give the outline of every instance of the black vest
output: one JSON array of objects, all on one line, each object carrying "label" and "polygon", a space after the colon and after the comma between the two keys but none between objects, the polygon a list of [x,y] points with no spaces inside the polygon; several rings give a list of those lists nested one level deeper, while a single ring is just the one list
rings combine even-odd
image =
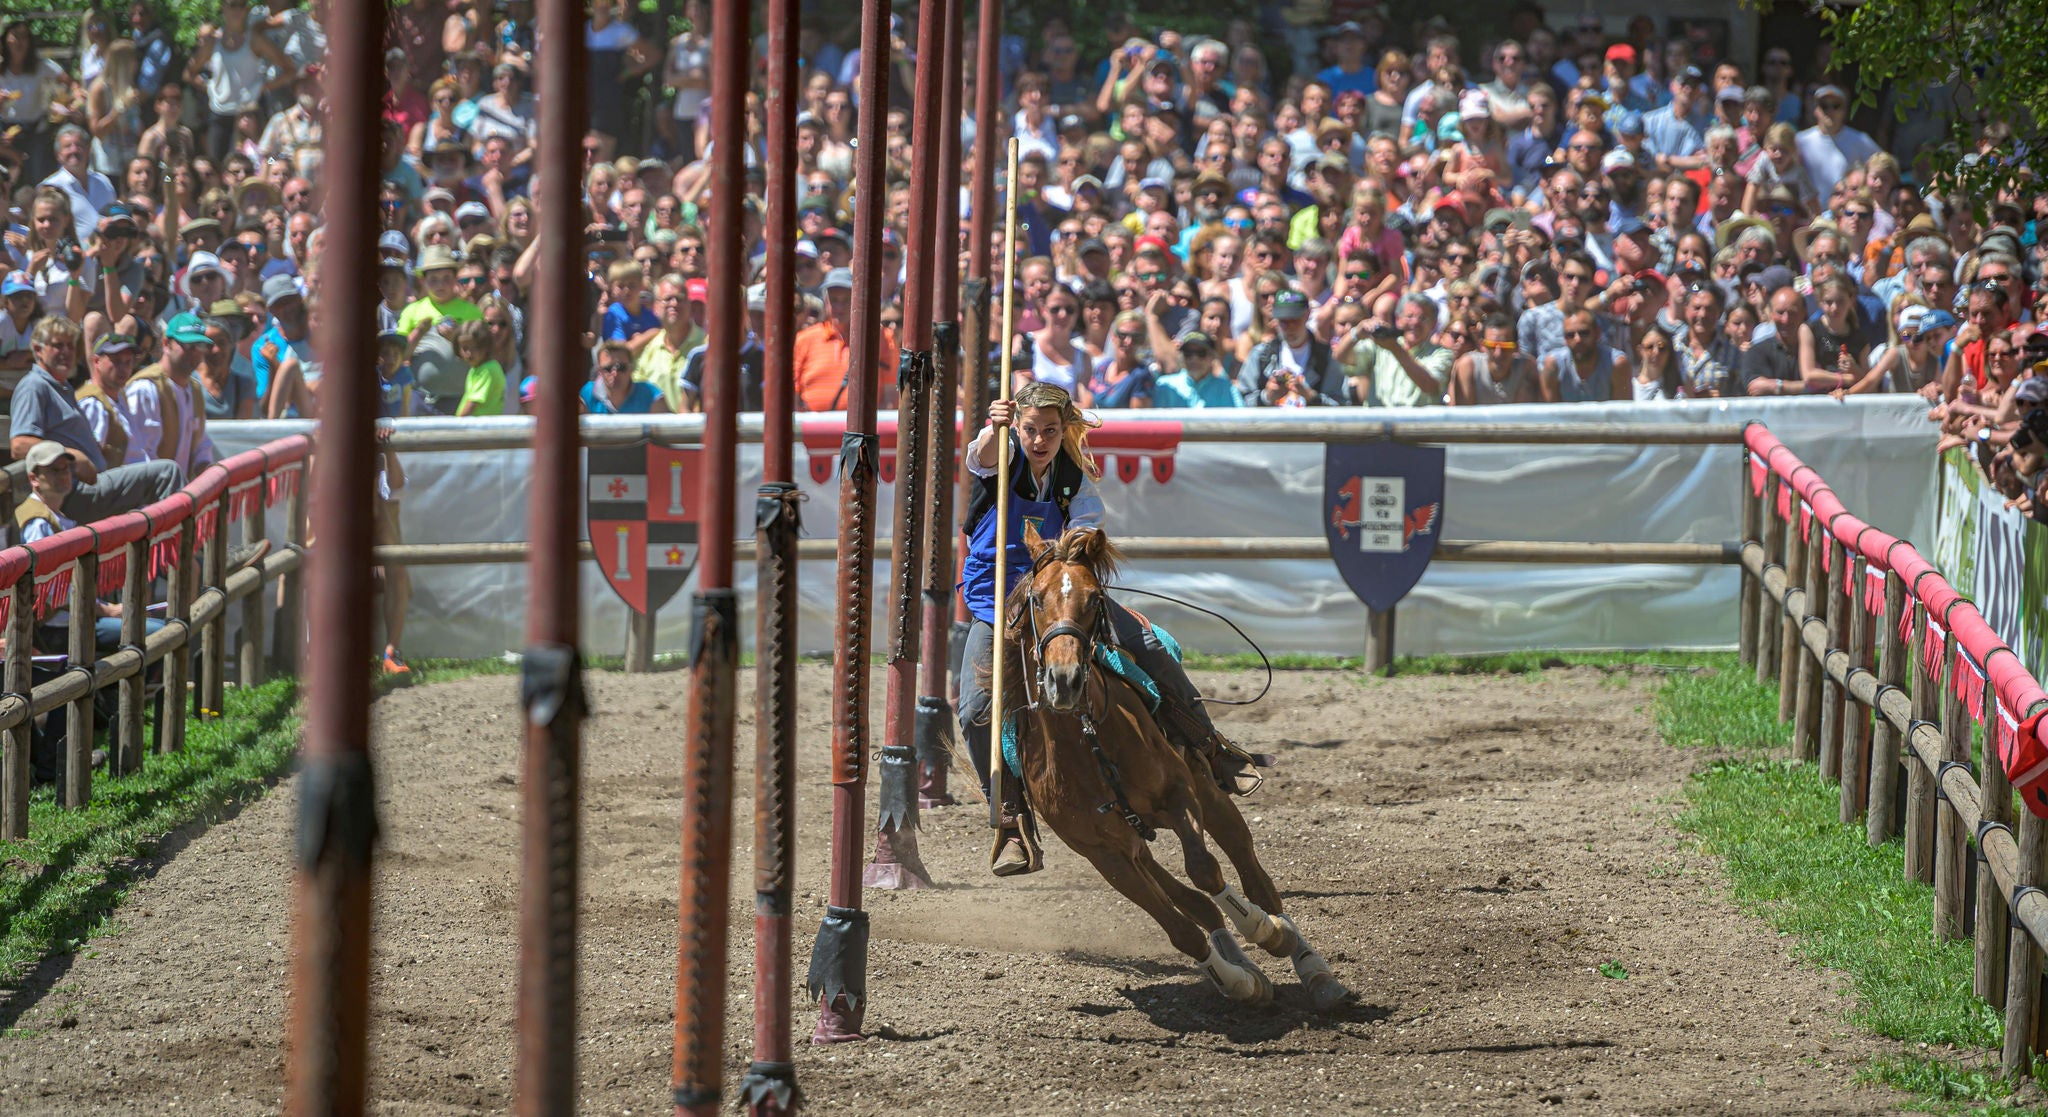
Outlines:
[{"label": "black vest", "polygon": [[[1040,501],[1049,500],[1058,505],[1063,520],[1067,518],[1072,500],[1087,476],[1063,449],[1056,455],[1046,478],[1047,495],[1039,494],[1031,476],[1028,460],[1012,431],[1009,435],[1011,442],[1010,490],[1012,495],[1028,500]],[[992,473],[986,476],[977,476],[966,522],[968,535],[971,539],[984,519],[994,511],[997,498],[997,476]]]}]

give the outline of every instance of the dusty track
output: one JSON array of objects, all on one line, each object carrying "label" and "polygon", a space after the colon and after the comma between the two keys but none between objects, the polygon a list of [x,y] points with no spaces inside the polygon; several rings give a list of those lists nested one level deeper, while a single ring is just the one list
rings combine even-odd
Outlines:
[{"label": "dusty track", "polygon": [[[1895,1096],[1850,1085],[1855,1063],[1887,1048],[1840,1023],[1841,1000],[1825,976],[1791,962],[1786,942],[1730,909],[1710,862],[1684,850],[1668,824],[1689,759],[1655,740],[1648,682],[1578,668],[1523,678],[1419,678],[1365,683],[1337,673],[1288,673],[1264,704],[1224,718],[1249,745],[1280,754],[1283,767],[1246,810],[1291,912],[1362,999],[1334,1017],[1311,1016],[1285,963],[1256,954],[1282,991],[1271,1011],[1229,1007],[1166,944],[1161,932],[1054,842],[1046,874],[1005,883],[986,876],[978,808],[927,813],[922,850],[942,889],[874,896],[869,1043],[798,1051],[800,1078],[818,1113],[1309,1113],[1442,1111],[1673,1113],[1891,1112]],[[281,1097],[289,848],[296,789],[292,784],[196,838],[133,894],[116,933],[41,972],[46,991],[18,1020],[27,1037],[0,1041],[0,1113],[17,1114],[271,1113]],[[373,1058],[379,1114],[504,1112],[510,1101],[517,724],[512,678],[484,678],[394,693],[378,706],[384,840],[377,891]],[[595,678],[587,765],[582,1112],[666,1112],[672,998],[682,677],[670,675]],[[799,927],[814,928],[822,911],[825,817],[823,668],[807,665]],[[751,941],[735,936],[729,1084],[747,1061]],[[751,896],[735,895],[735,930],[751,931]],[[1242,676],[1198,679],[1227,693],[1245,689]],[[1632,976],[1613,981],[1594,968],[1612,957]],[[745,887],[750,854],[738,851],[736,879]]]}]

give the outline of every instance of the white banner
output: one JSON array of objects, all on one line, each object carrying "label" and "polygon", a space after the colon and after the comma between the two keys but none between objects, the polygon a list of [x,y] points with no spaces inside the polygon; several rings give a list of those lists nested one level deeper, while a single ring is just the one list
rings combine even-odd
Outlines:
[{"label": "white banner", "polygon": [[[1442,536],[1451,539],[1719,543],[1737,539],[1743,458],[1739,446],[1549,446],[1457,444],[1449,448]],[[1397,654],[1476,653],[1532,649],[1700,648],[1733,646],[1736,623],[1736,568],[1637,565],[1561,566],[1438,562],[1397,610]],[[1931,540],[1935,506],[1935,431],[1917,397],[1875,396],[1844,402],[1747,400],[1415,410],[1316,409],[1288,415],[1299,421],[1533,421],[1586,424],[1762,421],[1826,479],[1855,514],[1910,541]],[[1170,471],[1112,457],[1102,488],[1113,536],[1322,537],[1323,445],[1319,442],[1232,443],[1183,441],[1171,451]],[[1131,586],[1179,596],[1228,615],[1269,652],[1361,654],[1366,614],[1328,561],[1151,562],[1124,574]],[[527,451],[406,453],[402,522],[407,543],[522,541],[527,525]],[[404,646],[414,656],[490,656],[521,647],[526,596],[524,565],[417,568]],[[800,568],[800,647],[808,653],[831,650],[835,564],[814,560]],[[583,571],[584,645],[594,655],[623,650],[626,613],[592,563]],[[1208,617],[1151,599],[1128,601],[1169,628],[1191,649],[1220,654],[1247,650],[1228,628]],[[807,452],[837,461],[837,435],[829,448],[797,449],[806,538],[835,537],[837,475],[820,480],[807,467]],[[225,453],[247,448],[302,424],[215,423],[212,434]],[[686,587],[659,612],[658,650],[687,648],[690,592]],[[743,535],[759,480],[759,447],[742,446],[736,488]],[[884,534],[893,518],[893,486],[883,484],[879,496]],[[751,609],[751,565],[736,569],[743,609]],[[876,563],[876,609],[886,598],[887,562]],[[1172,420],[1181,412],[1117,412],[1116,418]],[[435,427],[511,421],[416,420],[404,426]]]}]

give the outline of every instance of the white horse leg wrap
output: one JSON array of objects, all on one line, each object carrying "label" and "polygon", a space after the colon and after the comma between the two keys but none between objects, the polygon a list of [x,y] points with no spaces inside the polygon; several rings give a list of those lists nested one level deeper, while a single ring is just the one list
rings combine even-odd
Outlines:
[{"label": "white horse leg wrap", "polygon": [[1210,951],[1199,967],[1209,979],[1232,1001],[1258,1003],[1272,998],[1271,984],[1243,953],[1227,930],[1219,929],[1209,932]]},{"label": "white horse leg wrap", "polygon": [[1289,917],[1283,915],[1275,917],[1294,938],[1295,946],[1291,961],[1298,978],[1310,995],[1311,1001],[1319,1011],[1327,1011],[1349,997],[1349,992],[1336,978],[1327,960],[1318,952],[1309,946]]},{"label": "white horse leg wrap", "polygon": [[[1242,937],[1276,956],[1285,956],[1293,952],[1288,936],[1293,933],[1291,924],[1284,924],[1279,917],[1272,916],[1243,896],[1232,884],[1226,883],[1223,889],[1211,897],[1231,921]],[[1295,934],[1294,941],[1299,942],[1299,936]]]}]

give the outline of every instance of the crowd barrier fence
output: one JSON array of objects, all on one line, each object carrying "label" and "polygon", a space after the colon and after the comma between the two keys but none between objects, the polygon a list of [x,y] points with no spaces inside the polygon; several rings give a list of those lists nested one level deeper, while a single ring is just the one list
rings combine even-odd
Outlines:
[{"label": "crowd barrier fence", "polygon": [[[2048,752],[2038,735],[2048,695],[1979,613],[1910,543],[1870,526],[1849,512],[1822,478],[1760,424],[1745,430],[1749,482],[1743,490],[1739,654],[1761,682],[1779,685],[1779,718],[1792,724],[1795,751],[1839,787],[1839,821],[1862,825],[1871,846],[1902,836],[1904,875],[1933,885],[1934,934],[1942,940],[1973,939],[1975,994],[2006,1014],[2003,1062],[2009,1073],[2027,1073],[2034,1055],[2048,1047],[2048,1021],[2043,1021],[2042,952],[2048,930]],[[1973,723],[1983,725],[1983,763],[1973,762]],[[2016,819],[2015,794],[2027,810]]]}]

